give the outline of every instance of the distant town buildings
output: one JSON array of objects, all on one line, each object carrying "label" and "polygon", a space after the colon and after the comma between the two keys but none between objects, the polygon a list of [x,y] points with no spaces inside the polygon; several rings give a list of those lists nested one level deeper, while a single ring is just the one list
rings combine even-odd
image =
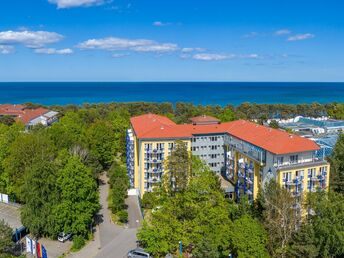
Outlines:
[{"label": "distant town buildings", "polygon": [[318,156],[327,156],[331,155],[333,148],[336,143],[339,133],[344,132],[344,120],[339,120],[331,119],[328,117],[322,116],[324,117],[316,118],[298,116],[292,119],[282,120],[278,120],[279,126],[285,129],[289,129],[301,136],[312,140],[316,142],[321,148],[317,153]]},{"label": "distant town buildings", "polygon": [[0,116],[8,116],[12,117],[17,121],[21,122],[25,125],[27,129],[40,124],[44,126],[48,126],[57,121],[58,119],[58,112],[49,110],[49,109],[38,107],[40,108],[29,108],[24,105],[8,104],[0,104]]},{"label": "distant town buildings", "polygon": [[132,186],[138,189],[142,197],[145,192],[153,191],[155,186],[160,183],[163,175],[166,171],[164,163],[173,150],[177,140],[183,141],[192,154],[205,161],[212,170],[232,184],[234,188],[227,185],[226,189],[233,189],[229,195],[234,195],[238,200],[245,194],[251,201],[257,198],[258,191],[268,181],[273,178],[291,192],[295,199],[299,200],[305,192],[312,192],[328,188],[330,166],[324,158],[316,153],[321,149],[314,141],[280,130],[274,129],[243,120],[221,123],[216,119],[204,116],[191,119],[192,124],[176,124],[168,118],[153,114],[147,114],[131,118],[131,126],[127,134],[127,167]]}]

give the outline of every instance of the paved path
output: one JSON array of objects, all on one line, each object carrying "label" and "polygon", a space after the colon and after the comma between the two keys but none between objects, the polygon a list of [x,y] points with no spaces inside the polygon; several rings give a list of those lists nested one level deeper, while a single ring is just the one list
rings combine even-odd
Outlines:
[{"label": "paved path", "polygon": [[108,207],[109,186],[108,182],[108,178],[106,174],[102,173],[100,177],[100,185],[99,189],[100,193],[100,200],[101,208],[99,212],[99,220],[100,218],[99,224],[100,242],[100,246],[101,248],[107,245],[111,240],[117,236],[124,230],[123,227],[114,224],[111,220],[111,212]]},{"label": "paved path", "polygon": [[16,205],[7,204],[3,203],[0,202],[0,220],[2,220],[2,219],[13,229],[15,229],[21,227],[22,225],[20,217],[20,206]]},{"label": "paved path", "polygon": [[128,207],[128,224],[129,228],[137,228],[141,225],[142,219],[141,211],[140,208],[138,200],[138,196],[128,196],[127,200],[126,198],[126,203]]},{"label": "paved path", "polygon": [[127,227],[118,226],[111,222],[110,210],[108,208],[108,203],[107,199],[109,194],[109,190],[108,179],[105,173],[102,173],[100,177],[100,185],[99,189],[100,193],[100,200],[101,208],[98,214],[98,219],[99,225],[96,230],[94,240],[86,245],[83,249],[76,253],[72,253],[67,256],[67,258],[116,258],[125,258],[128,251],[136,247],[136,237],[137,229],[140,225],[142,219],[138,202],[137,196],[129,196],[126,201],[128,208],[128,214],[129,222]]}]

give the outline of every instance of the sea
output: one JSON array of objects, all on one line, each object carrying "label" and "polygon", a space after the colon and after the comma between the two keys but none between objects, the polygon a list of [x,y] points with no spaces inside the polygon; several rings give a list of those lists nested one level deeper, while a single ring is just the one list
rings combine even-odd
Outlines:
[{"label": "sea", "polygon": [[174,104],[178,102],[187,102],[195,104],[228,106],[228,104],[236,106],[244,102],[274,104],[278,103],[291,104],[309,103],[316,102],[321,103],[340,102],[344,102],[344,83],[292,82],[190,82],[19,82],[2,82],[0,85],[0,103],[12,103],[16,104],[29,102],[38,104],[49,105],[62,105],[73,104],[80,105],[86,103],[132,102],[170,102]]}]

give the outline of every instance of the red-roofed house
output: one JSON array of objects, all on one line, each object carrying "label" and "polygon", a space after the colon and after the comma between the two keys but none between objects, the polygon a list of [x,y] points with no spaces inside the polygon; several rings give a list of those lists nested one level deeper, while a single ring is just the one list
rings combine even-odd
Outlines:
[{"label": "red-roofed house", "polygon": [[243,120],[223,123],[212,117],[202,116],[191,119],[192,123],[178,125],[166,117],[153,114],[148,114],[131,118],[131,127],[128,131],[127,138],[127,166],[132,186],[138,189],[141,195],[147,191],[152,191],[155,185],[160,182],[164,171],[164,160],[170,155],[174,148],[176,140],[181,140],[185,142],[192,154],[205,161],[214,172],[227,178],[235,187],[236,198],[247,194],[250,200],[255,199],[260,188],[269,180],[273,178],[288,189],[296,198],[300,198],[304,192],[327,188],[329,180],[329,165],[322,157],[318,157],[317,152],[320,148],[316,143],[308,139],[280,130],[274,129]]},{"label": "red-roofed house", "polygon": [[28,128],[29,128],[36,125],[41,124],[45,126],[48,126],[58,120],[58,112],[53,111],[43,108],[40,107],[35,109],[27,108],[27,107],[23,105],[9,104],[0,104],[0,116],[9,116],[13,117],[17,121],[21,122]]}]

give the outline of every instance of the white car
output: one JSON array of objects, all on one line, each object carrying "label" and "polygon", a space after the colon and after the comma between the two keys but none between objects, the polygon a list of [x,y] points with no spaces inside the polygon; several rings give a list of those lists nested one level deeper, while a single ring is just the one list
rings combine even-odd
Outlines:
[{"label": "white car", "polygon": [[62,243],[70,239],[71,239],[72,235],[71,233],[66,233],[62,232],[58,234],[58,241],[62,242]]},{"label": "white car", "polygon": [[136,248],[136,249],[129,251],[127,257],[130,258],[152,258],[149,253],[145,252],[142,248]]}]

